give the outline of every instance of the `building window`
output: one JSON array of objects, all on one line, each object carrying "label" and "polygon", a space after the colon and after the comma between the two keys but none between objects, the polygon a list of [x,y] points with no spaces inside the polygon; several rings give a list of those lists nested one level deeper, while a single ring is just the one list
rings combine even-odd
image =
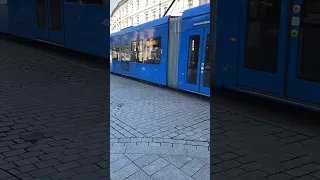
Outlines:
[{"label": "building window", "polygon": [[148,13],[146,13],[145,16],[145,21],[148,22]]},{"label": "building window", "polygon": [[193,7],[193,1],[192,0],[188,0],[188,7],[191,8]]},{"label": "building window", "polygon": [[162,8],[164,9],[163,13],[165,13],[167,9],[167,7]]},{"label": "building window", "polygon": [[146,5],[148,5],[148,0],[146,0]]},{"label": "building window", "polygon": [[139,0],[136,0],[137,4],[137,9],[139,9]]},{"label": "building window", "polygon": [[153,19],[156,19],[156,11],[153,11]]},{"label": "building window", "polygon": [[137,24],[139,24],[139,16],[137,16],[136,20],[137,18]]}]

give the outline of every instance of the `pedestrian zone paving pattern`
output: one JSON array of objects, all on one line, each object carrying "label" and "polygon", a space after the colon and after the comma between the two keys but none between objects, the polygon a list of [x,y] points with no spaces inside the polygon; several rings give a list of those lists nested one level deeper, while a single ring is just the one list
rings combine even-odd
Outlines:
[{"label": "pedestrian zone paving pattern", "polygon": [[209,122],[210,114],[210,103],[208,99],[180,92],[115,75],[111,75],[110,80],[110,96],[111,140],[111,158],[110,171],[112,180],[125,179],[135,180],[140,179],[147,179],[190,180],[198,179],[201,180],[210,180],[210,153],[209,149],[210,133],[210,126]]}]

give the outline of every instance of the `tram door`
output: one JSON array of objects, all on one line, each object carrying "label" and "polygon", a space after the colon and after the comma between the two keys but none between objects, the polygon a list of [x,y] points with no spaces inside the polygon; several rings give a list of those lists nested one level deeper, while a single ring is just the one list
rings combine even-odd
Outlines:
[{"label": "tram door", "polygon": [[243,0],[242,3],[245,10],[242,14],[242,21],[245,25],[241,30],[240,48],[238,68],[238,86],[269,93],[285,96],[299,100],[306,101],[320,105],[320,22],[320,0]]},{"label": "tram door", "polygon": [[288,25],[289,19],[288,14],[290,7],[290,0],[242,0],[242,11],[240,29],[239,59],[238,64],[238,85],[242,87],[255,89],[275,94],[283,94],[284,90],[285,67],[285,63],[287,55],[287,49]]},{"label": "tram door", "polygon": [[198,92],[205,94],[210,94],[210,66],[211,64],[209,56],[209,50],[208,46],[210,43],[210,27],[192,30],[189,30],[187,34],[188,41],[187,48],[188,52],[186,57],[187,61],[185,72],[185,86],[184,88],[191,91]]},{"label": "tram door", "polygon": [[288,96],[298,99],[306,101],[320,105],[320,0],[294,0],[292,11],[290,35],[289,63],[288,74],[288,88],[287,92]]},{"label": "tram door", "polygon": [[63,0],[35,0],[35,4],[36,30],[36,37],[41,40],[48,41],[59,44],[64,44],[64,37],[63,16]]},{"label": "tram door", "polygon": [[122,44],[120,48],[120,58],[121,70],[121,74],[125,75],[130,76],[130,66],[129,49],[129,44]]}]

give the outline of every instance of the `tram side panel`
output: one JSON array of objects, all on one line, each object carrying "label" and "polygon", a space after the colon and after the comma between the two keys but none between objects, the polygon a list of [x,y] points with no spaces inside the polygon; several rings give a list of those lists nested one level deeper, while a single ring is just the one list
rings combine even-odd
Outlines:
[{"label": "tram side panel", "polygon": [[180,29],[181,19],[180,17],[178,18],[170,18],[169,21],[169,34],[168,47],[167,66],[167,86],[173,88],[177,88],[178,65],[178,55],[180,44]]},{"label": "tram side panel", "polygon": [[5,2],[1,3],[0,1],[0,34],[1,32],[6,33],[8,33],[8,20],[9,22],[8,2]]},{"label": "tram side panel", "polygon": [[86,4],[86,5],[75,3],[66,3],[64,6],[64,14],[65,36],[65,43],[66,47],[79,51],[98,56],[108,58],[109,42],[108,42],[110,37],[108,36],[109,32],[109,7],[105,4]]}]

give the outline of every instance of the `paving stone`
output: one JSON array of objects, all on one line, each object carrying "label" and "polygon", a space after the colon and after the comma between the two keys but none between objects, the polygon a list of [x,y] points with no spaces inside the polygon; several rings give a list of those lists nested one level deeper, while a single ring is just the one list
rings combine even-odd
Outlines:
[{"label": "paving stone", "polygon": [[183,171],[179,169],[172,165],[169,165],[152,175],[151,177],[156,180],[164,180],[162,179],[171,180],[176,180],[180,179],[187,180],[193,180],[193,178],[191,177]]},{"label": "paving stone", "polygon": [[144,155],[146,156],[142,156],[141,158],[134,160],[134,163],[141,168],[147,165],[156,160],[161,156],[158,155]]},{"label": "paving stone", "polygon": [[192,176],[194,179],[205,180],[210,180],[210,166],[211,165],[207,164],[203,167]]},{"label": "paving stone", "polygon": [[170,163],[162,158],[158,158],[158,159],[143,167],[142,170],[143,170],[149,175],[151,175],[155,173],[163,168],[169,164]]},{"label": "paving stone", "polygon": [[244,174],[241,175],[244,177],[250,179],[260,179],[266,177],[268,174],[260,170],[253,170],[255,171],[248,172]]},{"label": "paving stone", "polygon": [[182,155],[178,156],[162,155],[161,157],[165,158],[164,159],[172,164],[178,168],[180,168],[186,164],[186,163],[190,162],[193,158],[186,156],[180,156]]},{"label": "paving stone", "polygon": [[114,180],[121,180],[126,178],[132,175],[138,171],[140,170],[140,168],[134,164],[132,163],[124,167],[113,173],[111,173],[111,179]]},{"label": "paving stone", "polygon": [[4,171],[0,169],[0,177],[5,178],[7,178],[11,176],[10,174],[5,171]]},{"label": "paving stone", "polygon": [[122,157],[124,158],[121,158],[115,161],[110,164],[110,172],[112,173],[122,168],[127,165],[132,163],[132,161],[126,157]]},{"label": "paving stone", "polygon": [[190,161],[181,168],[181,170],[182,170],[191,176],[193,175],[202,168],[205,164],[204,162],[195,158],[194,159]]},{"label": "paving stone", "polygon": [[75,168],[81,166],[81,164],[75,161],[71,161],[73,162],[69,162],[65,163],[55,166],[56,169],[60,171],[64,171],[66,170]]},{"label": "paving stone", "polygon": [[128,180],[138,180],[136,179],[143,180],[153,180],[152,178],[143,171],[141,170],[139,170],[139,171],[135,173],[127,178],[125,179]]},{"label": "paving stone", "polygon": [[41,177],[43,176],[52,174],[57,172],[57,170],[52,167],[47,167],[49,168],[44,168],[40,169],[30,172],[31,175],[36,178]]},{"label": "paving stone", "polygon": [[[125,154],[126,157],[133,161],[138,159],[145,155],[146,154]],[[111,154],[111,157],[115,156],[117,154]]]}]

